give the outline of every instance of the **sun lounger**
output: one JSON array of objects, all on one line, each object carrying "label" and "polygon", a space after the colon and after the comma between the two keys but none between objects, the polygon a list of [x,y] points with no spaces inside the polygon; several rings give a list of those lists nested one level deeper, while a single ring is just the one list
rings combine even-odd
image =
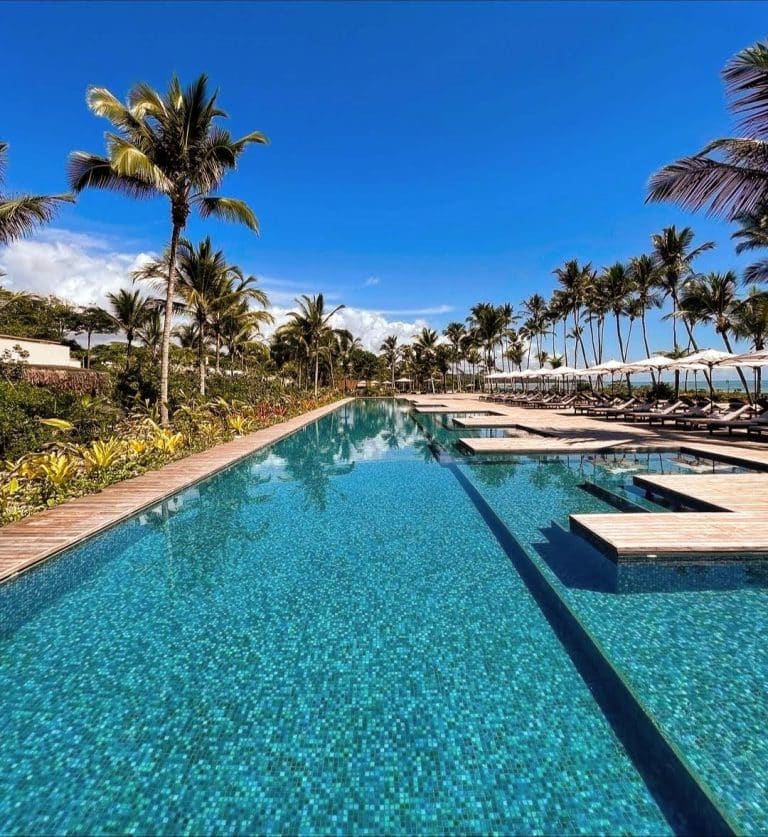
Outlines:
[{"label": "sun lounger", "polygon": [[713,419],[707,423],[707,428],[710,433],[727,429],[730,436],[734,430],[744,430],[748,433],[759,435],[763,432],[768,430],[768,410],[764,409],[762,411],[748,419],[741,415],[734,419],[727,420],[723,418],[717,419]]},{"label": "sun lounger", "polygon": [[708,414],[704,415],[686,415],[676,416],[676,426],[682,426],[689,430],[703,429],[707,427],[710,422],[717,421],[730,421],[737,418],[751,408],[749,404],[742,404],[735,408],[731,407],[722,409],[719,414],[715,414],[711,408]]},{"label": "sun lounger", "polygon": [[678,400],[665,406],[660,404],[655,409],[645,410],[633,410],[625,416],[625,420],[633,422],[647,422],[651,424],[661,417],[679,413],[688,408],[689,406],[684,400]]}]

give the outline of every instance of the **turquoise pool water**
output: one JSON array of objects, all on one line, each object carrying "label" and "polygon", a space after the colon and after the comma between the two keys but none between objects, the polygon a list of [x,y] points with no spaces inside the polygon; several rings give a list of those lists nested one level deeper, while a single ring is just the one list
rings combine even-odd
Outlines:
[{"label": "turquoise pool water", "polygon": [[[690,831],[683,801],[666,798],[631,749],[622,720],[607,713],[578,656],[559,639],[552,621],[457,475],[436,460],[434,446],[413,416],[396,402],[370,401],[347,406],[249,459],[0,588],[0,691],[4,724],[0,748],[0,821],[4,833],[284,833],[288,834],[617,833],[653,834]],[[732,578],[687,582],[624,577],[578,540],[551,526],[570,509],[607,511],[611,506],[579,487],[585,477],[567,461],[472,464],[468,459],[457,466],[507,526],[521,548],[589,629],[728,816],[745,831],[764,831],[766,756],[756,725],[765,722],[765,650],[758,647],[766,613],[765,586],[744,568]]]}]

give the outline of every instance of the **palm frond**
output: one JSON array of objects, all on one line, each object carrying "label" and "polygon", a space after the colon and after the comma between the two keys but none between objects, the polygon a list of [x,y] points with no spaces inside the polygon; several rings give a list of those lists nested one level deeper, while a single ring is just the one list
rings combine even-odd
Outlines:
[{"label": "palm frond", "polygon": [[765,136],[768,132],[768,44],[758,43],[753,46],[743,50],[728,62],[723,72],[727,94],[730,100],[730,107],[733,112],[741,115],[740,126],[748,133]]},{"label": "palm frond", "polygon": [[212,216],[225,220],[243,224],[258,234],[259,230],[259,223],[257,217],[244,201],[232,198],[208,196],[200,196],[198,200],[200,215],[205,218]]},{"label": "palm frond", "polygon": [[254,131],[232,142],[232,144],[238,152],[243,151],[248,144],[269,144],[270,141],[266,135],[258,131]]},{"label": "palm frond", "polygon": [[746,267],[743,276],[743,282],[745,285],[758,284],[768,281],[768,259],[762,259]]},{"label": "palm frond", "polygon": [[149,184],[156,192],[169,193],[171,186],[170,181],[159,167],[143,152],[133,144],[113,134],[108,134],[108,147],[110,155],[111,166],[119,177],[143,182]]},{"label": "palm frond", "polygon": [[115,171],[108,158],[79,151],[70,154],[67,173],[70,185],[74,192],[78,193],[87,187],[116,191],[134,197],[147,197],[156,195],[157,191],[152,184],[142,180],[119,174]]},{"label": "palm frond", "polygon": [[685,157],[664,167],[651,178],[646,201],[670,201],[690,210],[706,209],[707,214],[732,219],[741,214],[752,212],[768,198],[768,171],[731,164],[708,157]]},{"label": "palm frond", "polygon": [[38,196],[23,195],[0,200],[0,244],[5,245],[16,239],[21,238],[31,233],[39,226],[50,222],[56,214],[59,204],[66,202],[71,203],[75,201],[71,195]]}]

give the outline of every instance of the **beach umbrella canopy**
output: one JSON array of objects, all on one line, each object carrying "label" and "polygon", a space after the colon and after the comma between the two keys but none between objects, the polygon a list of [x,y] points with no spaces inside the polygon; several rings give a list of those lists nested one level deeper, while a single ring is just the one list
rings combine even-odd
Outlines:
[{"label": "beach umbrella canopy", "polygon": [[404,377],[403,377],[396,379],[395,383],[410,383],[411,379]]},{"label": "beach umbrella canopy", "polygon": [[715,365],[731,365],[727,363],[735,357],[735,354],[713,349],[705,349],[694,353],[678,360],[674,364],[671,368],[692,371],[706,371],[710,373],[708,379],[710,390],[710,398],[714,402],[714,389],[711,372]]},{"label": "beach umbrella canopy", "polygon": [[650,357],[632,362],[625,365],[626,370],[636,370],[638,371],[651,369],[656,370],[660,370],[668,367],[677,361],[664,355],[656,355]]},{"label": "beach umbrella canopy", "polygon": [[575,375],[583,371],[572,367],[566,366],[562,366],[551,370],[550,375],[557,377],[561,377]]},{"label": "beach umbrella canopy", "polygon": [[759,368],[764,366],[768,366],[768,350],[757,350],[736,355],[731,358],[729,362],[725,362],[724,365],[742,366],[752,368]]},{"label": "beach umbrella canopy", "polygon": [[679,359],[674,362],[674,368],[690,368],[691,365],[702,364],[709,369],[715,365],[728,365],[727,361],[731,360],[737,356],[731,353],[713,349],[705,349]]}]

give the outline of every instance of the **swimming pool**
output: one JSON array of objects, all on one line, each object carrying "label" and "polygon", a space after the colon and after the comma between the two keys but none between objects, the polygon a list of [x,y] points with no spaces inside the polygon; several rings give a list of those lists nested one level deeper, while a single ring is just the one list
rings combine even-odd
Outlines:
[{"label": "swimming pool", "polygon": [[[608,511],[612,506],[580,487],[585,477],[566,462],[445,460],[408,408],[390,400],[349,404],[285,440],[0,587],[0,688],[4,725],[0,748],[0,812],[5,833],[123,832],[418,833],[685,833],[700,823],[681,789],[691,778],[713,805],[705,824],[722,822],[757,834],[768,822],[762,810],[768,757],[756,728],[766,720],[765,651],[757,646],[766,626],[766,588],[758,572],[686,582],[611,575],[610,563],[558,526],[568,511]],[[653,747],[670,746],[675,793],[665,790],[629,730],[630,710],[643,712],[662,731]],[[612,708],[598,681],[616,671],[632,692],[631,709]],[[576,647],[562,632],[561,605],[578,620],[590,646]]]}]

